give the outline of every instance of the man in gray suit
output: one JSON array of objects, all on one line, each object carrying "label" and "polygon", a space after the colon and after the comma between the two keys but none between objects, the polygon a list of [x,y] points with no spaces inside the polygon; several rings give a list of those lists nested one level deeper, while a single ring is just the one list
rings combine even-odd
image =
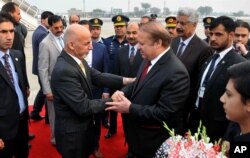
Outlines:
[{"label": "man in gray suit", "polygon": [[102,73],[92,68],[90,68],[84,58],[92,48],[91,32],[86,28],[78,24],[72,24],[67,29],[64,36],[65,47],[58,59],[55,65],[51,78],[51,85],[54,98],[54,104],[56,116],[55,127],[56,147],[63,158],[88,158],[94,149],[94,140],[95,136],[94,129],[94,115],[105,110],[105,101],[109,100],[111,99],[93,99],[92,88],[92,84],[99,87],[104,86],[112,88],[120,88],[124,84],[131,82],[134,79],[126,78],[122,78],[122,77],[106,73]]},{"label": "man in gray suit", "polygon": [[41,80],[43,92],[46,96],[48,109],[48,113],[51,130],[51,141],[52,145],[55,145],[54,130],[54,125],[55,115],[53,103],[53,96],[50,85],[50,80],[52,71],[56,62],[57,58],[60,54],[64,46],[62,37],[63,31],[63,25],[61,17],[57,15],[54,15],[49,17],[48,21],[50,30],[50,32],[39,45],[39,54],[38,67],[39,75]]}]

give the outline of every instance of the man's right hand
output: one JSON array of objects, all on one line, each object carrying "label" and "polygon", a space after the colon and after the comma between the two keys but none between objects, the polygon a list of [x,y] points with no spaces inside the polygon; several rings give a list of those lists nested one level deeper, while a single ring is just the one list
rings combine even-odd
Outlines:
[{"label": "man's right hand", "polygon": [[53,94],[51,93],[47,93],[46,96],[47,100],[49,101],[53,101]]}]

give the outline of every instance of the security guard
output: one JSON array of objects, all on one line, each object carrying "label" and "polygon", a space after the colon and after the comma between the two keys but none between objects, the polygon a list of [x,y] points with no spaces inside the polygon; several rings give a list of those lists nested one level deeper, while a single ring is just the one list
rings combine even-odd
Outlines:
[{"label": "security guard", "polygon": [[91,28],[92,40],[99,43],[104,44],[104,38],[103,38],[100,36],[101,32],[101,28],[103,24],[103,21],[101,19],[97,18],[92,18],[94,19],[90,19],[89,21],[91,24]]},{"label": "security guard", "polygon": [[165,18],[166,25],[166,29],[167,29],[172,39],[176,37],[177,37],[176,26],[177,25],[176,18],[175,16],[169,16]]},{"label": "security guard", "polygon": [[[109,65],[109,69],[111,73],[114,73],[114,66],[117,50],[119,48],[120,48],[125,45],[128,45],[128,43],[126,39],[126,33],[127,23],[129,22],[129,18],[123,15],[117,15],[113,17],[112,16],[112,21],[114,24],[115,35],[109,37],[104,40],[104,44],[105,44],[109,52],[109,58],[110,60]],[[111,111],[110,112],[110,125],[108,133],[105,136],[105,138],[109,138],[113,136],[116,133],[117,129],[117,112]]]},{"label": "security guard", "polygon": [[203,18],[204,33],[206,37],[204,40],[205,41],[208,43],[209,43],[209,32],[210,32],[209,28],[211,24],[215,18],[213,17],[207,17]]}]

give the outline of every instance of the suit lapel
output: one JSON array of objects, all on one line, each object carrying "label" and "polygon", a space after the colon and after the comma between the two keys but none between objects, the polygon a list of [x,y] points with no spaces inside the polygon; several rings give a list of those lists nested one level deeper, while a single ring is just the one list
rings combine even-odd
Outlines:
[{"label": "suit lapel", "polygon": [[66,60],[68,62],[75,68],[76,68],[79,73],[82,77],[82,78],[85,82],[84,81],[83,85],[86,85],[86,89],[84,89],[88,91],[86,93],[90,96],[92,97],[91,86],[90,87],[89,83],[92,83],[87,80],[88,77],[90,79],[91,76],[90,75],[89,68],[85,60],[82,62],[85,67],[86,74],[87,78],[85,76],[82,71],[80,67],[75,60],[71,57],[63,50],[61,54]]},{"label": "suit lapel", "polygon": [[56,41],[51,32],[49,34],[50,39],[52,43],[58,51],[59,52],[61,52],[61,49],[58,45]]},{"label": "suit lapel", "polygon": [[223,59],[221,59],[221,61],[217,64],[216,68],[208,82],[207,87],[206,86],[207,90],[209,90],[209,89],[221,72],[221,71],[225,71],[225,66],[226,66],[228,61],[230,60],[232,52],[233,53],[235,53],[231,51],[229,52],[225,55]]}]

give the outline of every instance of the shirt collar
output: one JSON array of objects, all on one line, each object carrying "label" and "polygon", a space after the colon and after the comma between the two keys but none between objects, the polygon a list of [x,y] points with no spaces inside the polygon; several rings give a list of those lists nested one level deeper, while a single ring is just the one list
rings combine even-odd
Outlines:
[{"label": "shirt collar", "polygon": [[182,42],[186,45],[184,46],[187,46],[194,36],[196,34],[194,34],[188,38],[187,39],[183,41],[183,40],[184,39],[180,38],[180,42]]}]

